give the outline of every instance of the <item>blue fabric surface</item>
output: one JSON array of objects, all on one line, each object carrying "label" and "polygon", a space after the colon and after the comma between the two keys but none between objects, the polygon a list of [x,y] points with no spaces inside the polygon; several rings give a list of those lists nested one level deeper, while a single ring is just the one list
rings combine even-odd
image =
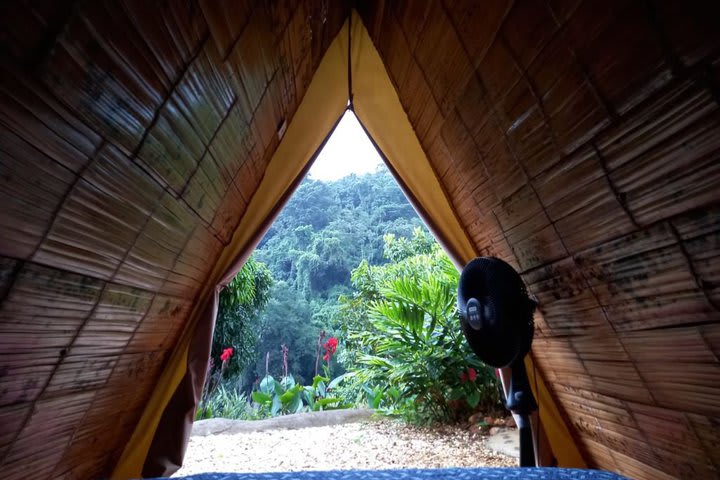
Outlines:
[{"label": "blue fabric surface", "polygon": [[408,480],[412,479],[429,480],[475,480],[479,479],[498,480],[528,479],[533,480],[621,480],[625,478],[611,472],[592,470],[549,468],[452,468],[450,469],[417,469],[395,470],[352,470],[258,473],[206,473],[184,477],[177,477],[188,480],[375,480]]}]

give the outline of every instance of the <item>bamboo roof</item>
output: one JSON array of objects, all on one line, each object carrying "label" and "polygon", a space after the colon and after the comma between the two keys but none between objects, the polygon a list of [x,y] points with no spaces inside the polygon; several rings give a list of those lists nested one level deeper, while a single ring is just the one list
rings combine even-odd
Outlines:
[{"label": "bamboo roof", "polygon": [[[720,476],[720,193],[720,30],[720,3],[711,1],[525,0],[388,2],[375,0],[355,4],[424,152],[463,229],[480,254],[501,257],[515,266],[539,301],[533,359],[587,464],[638,478],[710,478]],[[0,6],[0,464],[5,478],[26,477],[30,465],[36,478],[94,478],[109,475],[122,454],[214,268],[232,239],[327,49],[349,16],[351,2],[292,0],[270,2],[205,0],[161,3],[127,0],[111,2],[9,2]]]}]

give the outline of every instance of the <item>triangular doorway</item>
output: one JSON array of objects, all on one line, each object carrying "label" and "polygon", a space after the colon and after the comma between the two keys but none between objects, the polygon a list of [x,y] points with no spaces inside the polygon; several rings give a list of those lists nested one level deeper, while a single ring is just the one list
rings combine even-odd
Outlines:
[{"label": "triangular doorway", "polygon": [[[327,319],[339,305],[337,297],[351,295],[351,272],[364,261],[376,266],[387,262],[383,255],[383,239],[385,235],[411,240],[416,229],[422,229],[427,242],[434,241],[389,172],[352,112],[348,110],[330,137],[307,175],[268,230],[253,254],[253,262],[266,265],[272,275],[273,285],[267,312],[263,312],[256,320],[264,326],[253,371],[247,370],[244,386],[247,394],[253,377],[266,375],[268,370],[276,376],[280,370],[279,345],[290,347],[291,372],[302,381],[310,381],[319,372],[312,365],[316,351],[313,338],[305,338],[305,327],[314,322],[317,326],[310,337],[316,337],[320,330],[331,330]],[[222,325],[216,325],[215,342],[221,342],[226,336],[217,334]],[[213,349],[216,358],[222,349],[230,346],[214,344]],[[266,352],[269,367],[264,366]],[[223,313],[221,304],[218,323]]]},{"label": "triangular doorway", "polygon": [[[459,219],[439,178],[440,174],[428,160],[381,59],[359,16],[354,12],[326,51],[299,106],[287,128],[281,131],[282,138],[230,241],[223,251],[198,298],[187,324],[131,439],[119,460],[114,476],[123,478],[140,475],[139,466],[177,454],[175,445],[165,446],[161,439],[183,430],[185,438],[189,435],[188,408],[192,407],[205,374],[208,343],[203,344],[197,337],[209,339],[217,300],[217,287],[227,284],[240,269],[311,166],[311,162],[347,108],[349,95],[356,115],[415,209],[456,264],[460,266],[479,254],[473,240]],[[540,378],[536,376],[539,390],[536,394],[541,405],[540,414],[554,453],[566,465],[583,464],[563,419]]]},{"label": "triangular doorway", "polygon": [[[515,463],[514,458],[479,454],[469,432],[455,432],[463,438],[464,449],[452,448],[448,437],[392,422],[354,423],[368,418],[368,407],[404,416],[421,414],[414,406],[434,403],[428,394],[418,401],[412,392],[397,390],[396,385],[409,383],[425,367],[449,372],[441,391],[448,392],[453,382],[476,393],[476,406],[486,412],[500,410],[497,380],[491,370],[479,363],[464,365],[470,350],[461,341],[448,348],[441,331],[453,330],[453,338],[462,338],[453,314],[457,281],[452,264],[415,212],[352,111],[347,109],[308,172],[232,284],[221,293],[208,375],[194,425],[206,434],[192,436],[179,475],[192,475],[211,468],[229,472],[242,472],[329,469],[339,465],[344,469],[445,466],[494,466],[498,462]],[[450,306],[433,321],[420,328],[424,342],[395,344],[399,348],[389,357],[380,347],[361,346],[393,337],[382,322],[373,322],[369,313],[382,288],[389,288],[400,280],[428,294],[406,299],[408,308],[427,308],[427,299]],[[377,348],[373,355],[391,361],[415,359],[413,367],[404,369],[406,379],[383,380],[385,374],[368,367],[358,359],[369,348]],[[423,455],[415,459],[402,450],[420,434],[446,454],[430,463]],[[322,453],[330,427],[336,442],[361,435],[363,446],[347,441],[345,458]],[[429,420],[447,420],[472,413],[439,401],[434,411],[422,410]],[[253,298],[241,301],[242,309],[227,305],[239,287],[252,292]],[[379,456],[365,446],[399,442],[391,455]],[[461,384],[454,369],[458,363],[480,378]],[[253,425],[264,432],[254,441],[233,427]],[[407,316],[396,317],[409,337],[414,331]],[[229,437],[219,443],[214,429],[219,423]],[[275,432],[274,423],[296,430],[290,435]],[[353,382],[354,377],[373,374],[374,381]],[[444,281],[448,289],[432,289]],[[266,442],[274,443],[276,448],[265,448]]]}]

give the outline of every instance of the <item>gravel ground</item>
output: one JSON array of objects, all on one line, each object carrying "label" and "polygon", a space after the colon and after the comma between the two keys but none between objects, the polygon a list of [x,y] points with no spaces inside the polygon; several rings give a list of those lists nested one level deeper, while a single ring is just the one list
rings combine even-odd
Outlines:
[{"label": "gravel ground", "polygon": [[183,467],[173,476],[180,476],[212,471],[233,472],[261,472],[319,470],[423,468],[486,466],[517,466],[517,459],[491,452],[487,444],[487,438],[455,427],[420,428],[388,420],[381,420],[349,424],[247,433],[221,434],[191,437]]}]

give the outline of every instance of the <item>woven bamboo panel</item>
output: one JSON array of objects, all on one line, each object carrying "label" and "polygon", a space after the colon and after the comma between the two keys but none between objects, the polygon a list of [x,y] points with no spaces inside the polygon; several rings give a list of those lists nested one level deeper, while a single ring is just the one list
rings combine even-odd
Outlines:
[{"label": "woven bamboo panel", "polygon": [[533,352],[537,366],[568,419],[573,434],[592,466],[613,470],[635,478],[712,478],[720,476],[718,424],[720,306],[718,257],[720,253],[720,135],[717,62],[720,58],[720,34],[710,20],[720,14],[716,2],[676,2],[495,0],[490,2],[370,2],[359,9],[412,123],[467,232],[482,253],[502,257],[519,269],[539,303]]},{"label": "woven bamboo panel", "polygon": [[[719,90],[720,35],[713,20],[720,14],[714,2],[547,0],[437,1],[361,2],[358,6],[415,130],[466,231],[483,254],[502,257],[519,269],[539,302],[534,357],[590,464],[638,478],[698,478],[719,476],[720,295]],[[345,2],[284,1],[267,2],[203,0],[162,4],[130,0],[119,2],[52,2],[30,6],[5,4],[0,15],[0,235],[0,464],[5,477],[23,476],[29,463],[39,477],[93,478],[108,474],[134,427],[152,388],[187,319],[197,293],[243,215],[277,145],[282,125],[290,121],[324,52],[348,14]]]},{"label": "woven bamboo panel", "polygon": [[279,141],[278,128],[289,123],[320,60],[349,13],[344,3],[191,1],[158,3],[130,0],[119,2],[50,2],[27,5],[4,4],[0,16],[0,237],[0,466],[4,479],[25,477],[31,464],[35,478],[99,478],[110,473],[135,427],[164,364],[184,328],[198,292],[239,223]]}]

